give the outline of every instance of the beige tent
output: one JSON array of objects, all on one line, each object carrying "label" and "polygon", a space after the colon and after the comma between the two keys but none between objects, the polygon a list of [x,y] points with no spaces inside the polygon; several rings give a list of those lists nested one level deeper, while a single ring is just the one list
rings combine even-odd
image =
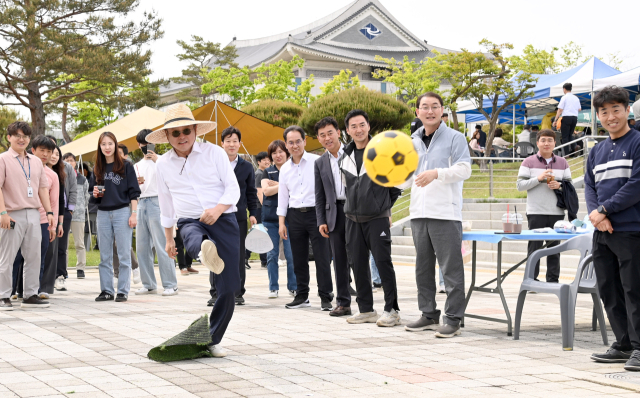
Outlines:
[{"label": "beige tent", "polygon": [[62,154],[70,152],[76,156],[82,155],[83,160],[87,160],[92,161],[97,150],[99,137],[103,132],[110,131],[115,135],[119,143],[125,144],[130,151],[138,149],[137,142],[135,138],[139,131],[146,128],[151,129],[160,124],[164,123],[164,112],[145,106],[130,114],[117,120],[111,124],[81,138],[61,147]]},{"label": "beige tent", "polygon": [[[284,129],[247,114],[216,100],[192,111],[196,120],[210,120],[217,121],[217,129],[205,135],[207,141],[220,145],[220,135],[226,127],[235,126],[242,132],[243,147],[239,152],[253,155],[267,150],[268,144],[275,140],[283,140]],[[119,143],[123,143],[132,151],[139,148],[135,138],[139,131],[146,128],[154,130],[161,127],[164,122],[165,113],[148,107],[144,107],[88,135],[61,147],[63,153],[71,152],[76,156],[82,155],[84,160],[92,160],[97,150],[99,136],[106,131],[114,133]],[[320,149],[322,145],[315,139],[308,136],[306,150],[310,151]]]}]

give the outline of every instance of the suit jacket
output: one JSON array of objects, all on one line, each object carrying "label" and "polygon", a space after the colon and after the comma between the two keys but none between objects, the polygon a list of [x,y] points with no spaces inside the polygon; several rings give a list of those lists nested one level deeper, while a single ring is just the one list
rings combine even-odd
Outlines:
[{"label": "suit jacket", "polygon": [[331,233],[335,228],[337,212],[337,200],[335,192],[335,183],[331,166],[330,156],[332,156],[329,151],[327,151],[314,163],[315,186],[315,202],[317,223],[318,227],[326,223]]},{"label": "suit jacket", "polygon": [[236,205],[237,209],[236,216],[237,220],[247,220],[247,208],[249,211],[250,216],[256,216],[257,205],[258,201],[257,194],[257,190],[255,186],[255,175],[253,167],[250,163],[238,156],[238,162],[234,170],[240,190],[240,199]]}]

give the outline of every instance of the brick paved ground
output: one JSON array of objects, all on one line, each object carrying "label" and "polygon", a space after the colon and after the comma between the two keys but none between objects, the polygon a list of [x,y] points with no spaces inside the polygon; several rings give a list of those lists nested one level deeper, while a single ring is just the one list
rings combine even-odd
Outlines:
[{"label": "brick paved ground", "polygon": [[[590,297],[582,296],[578,299],[575,349],[568,352],[561,349],[559,307],[554,296],[530,295],[525,305],[521,340],[515,341],[506,335],[506,325],[469,319],[460,338],[436,339],[432,332],[408,333],[402,327],[380,328],[372,324],[350,325],[342,318],[333,318],[319,310],[319,298],[312,297],[312,307],[304,310],[286,310],[283,305],[291,299],[285,293],[278,299],[267,300],[267,273],[256,264],[247,274],[247,305],[237,309],[223,342],[230,355],[223,359],[210,358],[166,364],[152,362],[145,357],[149,349],[185,329],[190,322],[207,312],[208,281],[206,274],[179,278],[180,295],[173,297],[131,295],[128,303],[96,303],[94,299],[98,292],[98,270],[88,270],[86,280],[68,279],[69,292],[55,294],[50,310],[0,312],[0,397],[139,397],[146,396],[191,397],[354,397],[380,395],[427,397],[487,395],[494,396],[544,397],[639,396],[640,375],[625,372],[620,364],[610,365],[595,364],[589,360],[589,353],[604,350],[599,333],[590,331],[591,313]],[[402,322],[418,317],[413,266],[397,266]],[[470,304],[469,312],[500,315],[501,306],[497,296],[477,293]],[[508,302],[514,317],[516,294],[522,274],[514,274],[507,280]],[[382,311],[382,291],[375,294],[377,311]],[[488,279],[492,274],[482,270],[479,277]],[[443,305],[445,295],[438,295],[438,304]]]}]

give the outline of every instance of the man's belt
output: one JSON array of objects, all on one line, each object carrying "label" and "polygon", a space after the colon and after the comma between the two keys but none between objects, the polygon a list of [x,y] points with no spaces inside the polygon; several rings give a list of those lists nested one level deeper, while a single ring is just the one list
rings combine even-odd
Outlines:
[{"label": "man's belt", "polygon": [[338,204],[342,204],[343,206],[346,202],[346,200],[336,200],[337,205]]},{"label": "man's belt", "polygon": [[315,207],[301,207],[299,208],[290,208],[290,210],[294,210],[297,211],[304,213],[306,212],[315,211]]}]

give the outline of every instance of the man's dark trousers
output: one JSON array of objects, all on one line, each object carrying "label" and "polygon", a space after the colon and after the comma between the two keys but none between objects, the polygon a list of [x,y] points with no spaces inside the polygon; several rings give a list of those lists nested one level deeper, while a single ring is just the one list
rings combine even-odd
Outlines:
[{"label": "man's dark trousers", "polygon": [[343,210],[344,202],[336,202],[337,209],[337,213],[335,226],[333,231],[328,233],[333,257],[334,271],[336,282],[336,302],[337,306],[350,307],[351,303],[351,296],[349,292],[350,275],[349,266],[349,261],[346,246],[346,239],[345,224],[346,218]]},{"label": "man's dark trousers", "polygon": [[207,225],[196,219],[187,219],[183,218],[178,220],[178,225],[186,250],[192,258],[198,258],[204,239],[211,239],[216,245],[218,254],[225,264],[224,270],[213,278],[217,289],[218,297],[213,307],[210,317],[210,329],[212,344],[219,344],[234,313],[235,303],[235,293],[240,289],[240,276],[237,266],[239,258],[239,251],[238,247],[239,239],[238,223],[234,214],[223,213],[213,225]]},{"label": "man's dark trousers", "polygon": [[640,232],[614,231],[613,233],[594,231],[592,252],[599,291],[610,325],[617,340],[610,347],[623,351],[640,350],[640,268],[637,263],[640,258]]},{"label": "man's dark trousers", "polygon": [[[239,273],[241,282],[240,287],[238,292],[236,292],[236,297],[242,297],[246,291],[245,288],[246,274],[245,261],[246,255],[245,242],[248,230],[247,219],[243,220],[237,220],[238,227],[239,233],[239,240],[238,244],[240,249],[239,256]],[[216,297],[217,293],[217,288],[214,282],[214,274],[210,271],[210,283],[211,285],[210,294],[212,298]]]},{"label": "man's dark trousers", "polygon": [[347,249],[353,262],[358,304],[360,313],[373,312],[373,302],[372,283],[369,259],[369,252],[372,253],[381,278],[385,302],[384,311],[398,310],[396,277],[391,258],[391,239],[389,217],[383,217],[360,223],[355,222],[349,219],[346,220],[346,237]]},{"label": "man's dark trousers", "polygon": [[[561,145],[572,141],[572,136],[577,124],[577,116],[563,116],[561,122],[561,137],[562,135]],[[570,146],[563,149],[565,156],[573,152]]]},{"label": "man's dark trousers", "polygon": [[301,298],[308,299],[309,295],[309,283],[310,279],[309,264],[309,239],[313,250],[314,258],[316,269],[316,274],[319,296],[323,299],[331,301],[333,298],[333,286],[331,277],[330,262],[330,242],[320,234],[317,224],[315,208],[303,208],[304,211],[294,208],[289,208],[287,214],[287,219],[289,226],[288,232],[294,263],[294,272],[296,276],[298,290],[296,296]]},{"label": "man's dark trousers", "polygon": [[[528,229],[532,230],[533,229],[549,227],[552,228],[556,222],[564,219],[564,215],[549,215],[527,214],[528,224]],[[547,265],[546,282],[559,283],[560,268],[560,254],[546,256]],[[543,246],[543,241],[528,241],[528,256]],[[535,268],[534,276],[537,280],[540,270],[540,261],[538,261]],[[560,241],[548,241],[548,247],[553,247],[558,245]]]},{"label": "man's dark trousers", "polygon": [[59,238],[58,247],[58,255],[56,277],[63,276],[66,278],[68,277],[67,269],[68,255],[68,243],[70,227],[71,226],[72,214],[67,208],[64,212],[63,225],[63,236]]}]

